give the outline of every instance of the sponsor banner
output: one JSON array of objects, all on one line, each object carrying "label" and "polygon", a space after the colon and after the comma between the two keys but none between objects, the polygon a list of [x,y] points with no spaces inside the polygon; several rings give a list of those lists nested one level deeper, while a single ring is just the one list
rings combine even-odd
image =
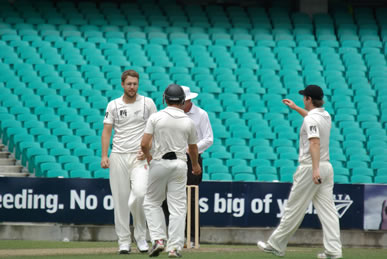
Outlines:
[{"label": "sponsor banner", "polygon": [[0,179],[0,222],[8,221],[13,222],[51,222],[64,223],[87,224],[113,224],[113,203],[108,180],[104,179],[71,179],[49,178],[9,178],[5,177]]},{"label": "sponsor banner", "polygon": [[[23,178],[0,178],[0,222],[8,221],[13,222],[49,222],[83,224],[113,224],[113,203],[108,179],[85,179]],[[200,194],[199,205],[201,214],[200,218],[202,226],[231,227],[276,227],[283,213],[291,186],[289,183],[227,182],[203,182],[200,186]],[[341,228],[346,229],[354,228],[363,229],[363,193],[364,185],[335,185],[334,192],[335,204],[339,214],[341,223]],[[311,203],[307,210],[301,227],[312,228],[321,228],[315,210]]]},{"label": "sponsor banner", "polygon": [[366,185],[364,192],[364,229],[371,230],[387,230],[387,185]]},{"label": "sponsor banner", "polygon": [[[222,227],[225,226],[233,227],[237,226],[244,227],[273,227],[278,225],[283,213],[291,187],[290,183],[251,183],[235,182],[231,183],[225,182],[205,182],[200,185],[200,199],[201,225]],[[337,184],[334,188],[334,200],[340,219],[340,224],[342,229],[350,229],[352,228],[363,229],[363,185]],[[307,210],[301,227],[310,228],[321,228],[316,211],[311,203]]]}]

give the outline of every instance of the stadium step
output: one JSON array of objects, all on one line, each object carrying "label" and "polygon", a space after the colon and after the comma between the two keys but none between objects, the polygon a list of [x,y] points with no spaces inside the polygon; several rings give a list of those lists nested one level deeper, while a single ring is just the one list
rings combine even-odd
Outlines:
[{"label": "stadium step", "polygon": [[22,177],[29,176],[29,174],[27,170],[22,166],[18,164],[18,161],[14,158],[12,157],[12,153],[7,151],[7,147],[3,144],[0,143],[0,177]]},{"label": "stadium step", "polygon": [[16,159],[8,158],[0,158],[0,166],[11,165],[15,165],[16,161]]}]

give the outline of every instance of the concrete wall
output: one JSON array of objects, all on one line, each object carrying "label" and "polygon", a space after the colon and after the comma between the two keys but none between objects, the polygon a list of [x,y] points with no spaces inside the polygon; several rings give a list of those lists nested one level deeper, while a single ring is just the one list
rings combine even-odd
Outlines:
[{"label": "concrete wall", "polygon": [[[113,225],[73,225],[51,224],[8,223],[0,223],[0,240],[42,240],[65,241],[115,241],[116,237]],[[201,243],[228,244],[256,244],[257,240],[267,240],[274,229],[268,228],[219,228],[203,227],[201,230]],[[387,248],[387,231],[372,231],[350,230],[343,230],[341,234],[344,247],[370,247]],[[322,246],[322,231],[317,229],[299,229],[291,239],[289,245],[305,245]]]}]

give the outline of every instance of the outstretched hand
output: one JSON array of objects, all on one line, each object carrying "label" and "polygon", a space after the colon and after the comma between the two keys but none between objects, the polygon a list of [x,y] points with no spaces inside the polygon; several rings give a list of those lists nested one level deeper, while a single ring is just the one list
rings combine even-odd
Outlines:
[{"label": "outstretched hand", "polygon": [[282,102],[286,105],[290,107],[288,108],[295,109],[297,106],[292,100],[288,99],[283,99]]}]

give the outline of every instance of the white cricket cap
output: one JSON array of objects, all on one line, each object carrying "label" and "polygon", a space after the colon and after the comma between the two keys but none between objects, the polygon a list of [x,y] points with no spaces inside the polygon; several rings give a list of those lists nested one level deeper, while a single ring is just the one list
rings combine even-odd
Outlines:
[{"label": "white cricket cap", "polygon": [[196,93],[191,92],[189,87],[185,86],[180,86],[183,88],[186,98],[185,96],[185,100],[188,100],[196,98],[199,95]]}]

